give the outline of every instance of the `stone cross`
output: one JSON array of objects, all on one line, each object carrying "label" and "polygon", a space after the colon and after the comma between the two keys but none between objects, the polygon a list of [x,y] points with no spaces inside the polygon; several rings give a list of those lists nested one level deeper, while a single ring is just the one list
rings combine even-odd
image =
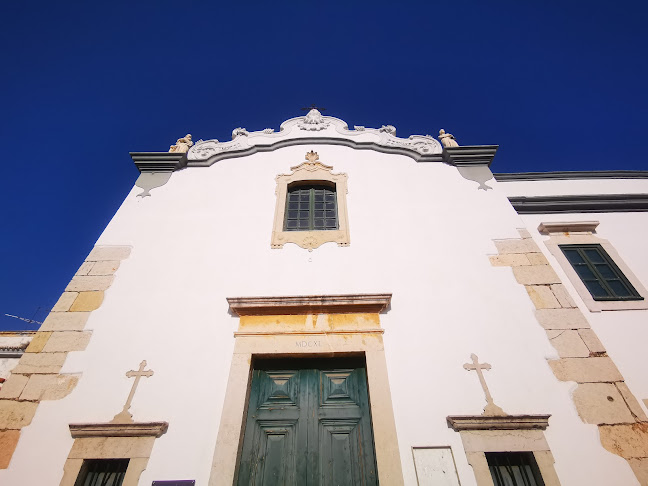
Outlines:
[{"label": "stone cross", "polygon": [[142,377],[151,377],[155,373],[151,370],[144,371],[144,369],[147,365],[146,359],[140,363],[139,370],[135,371],[131,370],[125,373],[128,378],[136,377],[126,402],[121,412],[115,416],[112,422],[115,423],[129,423],[133,422],[132,415],[128,411],[131,405],[135,392]]},{"label": "stone cross", "polygon": [[485,394],[487,403],[486,407],[484,409],[484,415],[507,415],[499,406],[495,405],[485,380],[482,370],[491,370],[491,365],[487,363],[479,363],[478,358],[475,354],[471,354],[472,363],[467,363],[462,366],[468,371],[476,371],[481,385]]},{"label": "stone cross", "polygon": [[309,107],[302,107],[301,110],[304,111],[309,111],[314,109],[320,111],[320,112],[326,110],[326,108],[322,107],[318,107],[314,104],[313,104]]}]

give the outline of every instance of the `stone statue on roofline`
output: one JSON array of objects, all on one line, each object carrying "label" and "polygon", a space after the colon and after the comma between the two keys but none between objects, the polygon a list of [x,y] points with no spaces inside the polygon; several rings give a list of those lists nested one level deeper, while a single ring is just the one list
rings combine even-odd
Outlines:
[{"label": "stone statue on roofline", "polygon": [[457,147],[459,146],[455,138],[452,134],[446,133],[444,129],[439,130],[439,137],[438,137],[442,144],[444,148],[449,147]]},{"label": "stone statue on roofline", "polygon": [[169,153],[186,153],[192,147],[194,143],[193,143],[191,134],[187,134],[186,136],[181,138],[177,140],[176,144],[170,146]]}]

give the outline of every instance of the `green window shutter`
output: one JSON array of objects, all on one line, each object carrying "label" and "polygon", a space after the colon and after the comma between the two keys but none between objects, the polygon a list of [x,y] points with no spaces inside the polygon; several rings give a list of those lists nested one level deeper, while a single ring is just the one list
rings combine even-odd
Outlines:
[{"label": "green window shutter", "polygon": [[493,482],[495,486],[545,486],[538,467],[532,452],[487,452],[485,454]]},{"label": "green window shutter", "polygon": [[300,185],[289,189],[287,196],[284,225],[284,231],[315,231],[338,230],[338,223],[337,200],[335,187],[319,185]]},{"label": "green window shutter", "polygon": [[559,245],[563,253],[591,294],[594,300],[603,301],[632,300],[644,300],[605,251],[600,244],[589,244],[587,245]]}]

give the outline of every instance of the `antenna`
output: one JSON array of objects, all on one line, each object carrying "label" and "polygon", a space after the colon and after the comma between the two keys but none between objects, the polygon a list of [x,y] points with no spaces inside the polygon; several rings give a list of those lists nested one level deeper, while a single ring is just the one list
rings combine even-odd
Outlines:
[{"label": "antenna", "polygon": [[13,315],[4,313],[4,315],[9,317],[18,319],[26,322],[32,324],[43,324],[42,322],[31,319],[26,318]]}]

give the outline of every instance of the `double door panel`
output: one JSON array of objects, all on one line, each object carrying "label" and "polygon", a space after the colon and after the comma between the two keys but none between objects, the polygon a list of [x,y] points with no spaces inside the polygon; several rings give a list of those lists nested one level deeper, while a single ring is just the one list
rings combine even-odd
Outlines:
[{"label": "double door panel", "polygon": [[273,486],[278,485],[313,486],[374,485],[378,484],[365,369],[363,362],[357,359],[343,360],[323,359],[319,360],[270,360],[257,362],[254,368],[238,480],[239,485]]}]

